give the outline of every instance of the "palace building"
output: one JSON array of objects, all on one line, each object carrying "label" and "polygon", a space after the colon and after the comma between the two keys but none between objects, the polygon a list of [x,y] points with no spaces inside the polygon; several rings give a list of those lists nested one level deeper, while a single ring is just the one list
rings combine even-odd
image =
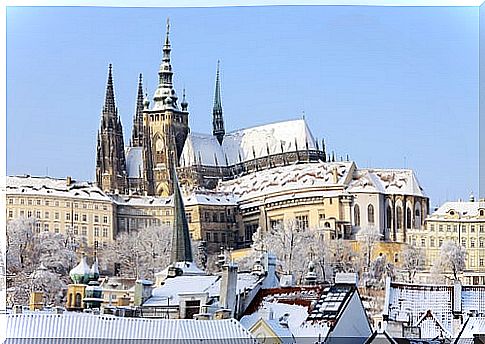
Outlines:
[{"label": "palace building", "polygon": [[228,131],[224,124],[219,63],[217,67],[212,117],[213,129],[212,134],[196,133],[190,131],[188,105],[184,92],[180,102],[174,87],[169,22],[163,46],[157,87],[151,102],[143,92],[142,75],[139,79],[131,138],[125,147],[121,120],[116,103],[113,67],[109,66],[105,98],[97,139],[96,162],[96,179],[94,183],[21,176],[7,178],[7,218],[34,217],[42,230],[78,233],[93,245],[113,240],[119,232],[138,230],[153,225],[173,224],[173,183],[169,169],[175,165],[183,196],[191,235],[194,240],[205,240],[210,250],[217,250],[222,246],[237,248],[249,246],[256,229],[268,230],[288,222],[296,223],[299,228],[321,229],[327,239],[354,239],[357,232],[364,227],[378,227],[384,241],[408,242],[407,233],[413,229],[421,229],[429,209],[429,201],[414,172],[407,169],[359,169],[355,162],[326,154],[325,142],[316,139],[304,118],[267,124],[254,127]]}]

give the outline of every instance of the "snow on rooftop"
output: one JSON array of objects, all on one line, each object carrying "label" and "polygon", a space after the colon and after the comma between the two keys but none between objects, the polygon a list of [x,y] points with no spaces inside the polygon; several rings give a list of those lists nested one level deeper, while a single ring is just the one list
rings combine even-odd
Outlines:
[{"label": "snow on rooftop", "polygon": [[453,202],[447,202],[440,206],[431,216],[434,217],[438,217],[446,215],[452,210],[460,215],[460,217],[478,217],[480,208],[485,210],[485,202],[477,202],[465,201],[467,202],[459,201]]},{"label": "snow on rooftop", "polygon": [[349,192],[376,192],[390,194],[400,194],[426,197],[425,193],[413,171],[408,169],[358,169],[355,173],[352,181],[349,185]]},{"label": "snow on rooftop", "polygon": [[237,198],[230,194],[226,193],[212,193],[206,192],[204,193],[192,193],[184,197],[184,203],[186,206],[189,205],[206,204],[213,205],[237,205]]},{"label": "snow on rooftop", "polygon": [[485,317],[470,317],[466,322],[460,334],[456,339],[454,343],[457,344],[471,344],[475,343],[474,339],[474,335],[480,334],[485,336]]},{"label": "snow on rooftop", "polygon": [[142,178],[144,169],[143,162],[143,147],[127,147],[125,151],[126,161],[126,170],[128,178]]},{"label": "snow on rooftop", "polygon": [[125,343],[138,343],[144,340],[156,340],[161,343],[169,343],[177,340],[186,343],[200,343],[201,341],[222,340],[226,343],[258,343],[245,328],[235,319],[214,320],[164,319],[129,318],[68,312],[61,314],[49,314],[38,312],[25,314],[12,314],[6,315],[7,324],[6,343],[25,343],[29,339],[35,339],[35,343],[50,343],[55,337],[57,342],[58,338],[71,339],[76,339],[76,343],[92,343],[97,340],[107,339],[119,341]]},{"label": "snow on rooftop", "polygon": [[231,165],[274,154],[299,150],[305,150],[307,146],[312,150],[316,149],[316,143],[304,118],[296,120],[284,121],[234,131],[226,134],[221,146],[212,134],[189,133],[180,160],[183,167],[193,166],[199,164],[207,166],[222,166]]},{"label": "snow on rooftop", "polygon": [[7,176],[6,181],[6,194],[30,195],[72,197],[87,199],[102,200],[109,201],[110,199],[106,194],[93,183],[73,181],[68,185],[67,180],[65,179],[58,179],[47,177],[19,176]]},{"label": "snow on rooftop", "polygon": [[262,195],[266,195],[282,191],[294,190],[297,191],[303,188],[316,188],[326,186],[344,186],[350,172],[354,166],[353,162],[332,162],[330,163],[318,162],[314,163],[296,164],[264,170],[249,174],[233,180],[221,182],[218,187],[218,190],[234,194],[241,197],[242,200]]}]

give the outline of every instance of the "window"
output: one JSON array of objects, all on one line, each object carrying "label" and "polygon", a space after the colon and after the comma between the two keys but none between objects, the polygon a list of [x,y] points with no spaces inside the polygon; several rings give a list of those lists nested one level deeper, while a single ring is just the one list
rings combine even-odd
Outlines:
[{"label": "window", "polygon": [[39,199],[36,201],[37,205],[41,205],[41,200]]},{"label": "window", "polygon": [[470,232],[475,232],[475,225],[471,225],[470,228]]},{"label": "window", "polygon": [[475,248],[475,240],[472,238],[470,241],[470,248]]},{"label": "window", "polygon": [[82,206],[85,210],[87,208],[87,204],[85,203],[83,203]]},{"label": "window", "polygon": [[74,215],[74,221],[79,221],[79,215],[80,214],[76,213]]},{"label": "window", "polygon": [[406,227],[407,229],[411,229],[412,221],[412,212],[410,208],[408,207],[407,206],[406,215]]},{"label": "window", "polygon": [[28,218],[32,217],[32,211],[30,210],[27,211],[27,216]]},{"label": "window", "polygon": [[439,247],[441,247],[443,243],[443,239],[441,238],[439,238]]},{"label": "window", "polygon": [[55,206],[58,207],[59,207],[59,201],[55,201]]},{"label": "window", "polygon": [[300,216],[296,216],[297,225],[299,230],[304,230],[308,229],[308,215],[298,215]]},{"label": "window", "polygon": [[430,238],[430,247],[435,247],[435,242],[434,238]]},{"label": "window", "polygon": [[21,209],[19,214],[21,218],[22,217],[24,216],[24,211],[22,210]]},{"label": "window", "polygon": [[220,222],[224,222],[226,221],[225,218],[225,213],[221,212],[219,215]]},{"label": "window", "polygon": [[213,213],[212,218],[213,221],[211,222],[218,222],[218,214],[217,213]]},{"label": "window", "polygon": [[27,201],[28,205],[32,205],[33,204],[32,199],[28,199],[28,203]]},{"label": "window", "polygon": [[191,223],[192,221],[192,214],[189,212],[187,212],[186,215],[187,222]]},{"label": "window", "polygon": [[355,226],[360,226],[360,209],[358,204],[357,203],[354,207],[354,222]]},{"label": "window", "polygon": [[372,204],[369,204],[367,208],[367,220],[368,224],[373,225],[375,221],[374,220],[374,208]]},{"label": "window", "polygon": [[44,225],[44,230],[45,232],[49,231],[49,225],[50,224],[46,223]]},{"label": "window", "polygon": [[391,229],[392,225],[392,210],[390,205],[387,206],[386,219],[386,227],[387,229]]},{"label": "window", "polygon": [[97,204],[95,204],[94,207],[95,210],[99,210],[97,209],[99,208]]},{"label": "window", "polygon": [[270,225],[271,229],[276,229],[280,228],[281,224],[282,226],[283,220],[281,219],[270,219]]},{"label": "window", "polygon": [[484,260],[485,259],[481,258],[479,260],[479,266],[482,267],[484,266]]},{"label": "window", "polygon": [[98,215],[94,215],[94,222],[97,223],[99,222],[99,216]]},{"label": "window", "polygon": [[47,210],[44,215],[45,215],[45,219],[49,219],[50,214],[49,213]]},{"label": "window", "polygon": [[36,216],[39,220],[41,217],[41,211],[36,211]]},{"label": "window", "polygon": [[459,227],[455,224],[454,226],[453,224],[453,231],[456,232],[457,232],[458,228]]},{"label": "window", "polygon": [[41,226],[40,222],[36,222],[35,227],[36,227],[36,231],[38,234],[39,232],[40,234]]},{"label": "window", "polygon": [[219,242],[219,233],[217,232],[215,232],[213,233],[214,237],[214,242]]},{"label": "window", "polygon": [[94,236],[98,237],[100,233],[99,232],[99,227],[94,227]]},{"label": "window", "polygon": [[81,234],[84,236],[88,235],[87,234],[87,226],[82,226],[82,230]]},{"label": "window", "polygon": [[8,202],[10,205],[14,204],[13,199],[14,198],[10,198],[9,197]]},{"label": "window", "polygon": [[87,215],[86,214],[82,214],[82,220],[83,222],[87,222]]},{"label": "window", "polygon": [[103,216],[103,223],[107,224],[108,222],[108,217],[107,216]]},{"label": "window", "polygon": [[206,232],[206,241],[209,242],[211,241],[211,233],[210,232]]},{"label": "window", "polygon": [[204,212],[204,220],[205,222],[209,222],[210,220],[210,216],[208,212]]},{"label": "window", "polygon": [[23,205],[24,205],[24,199],[22,199],[24,198],[20,199],[20,204]]},{"label": "window", "polygon": [[59,224],[55,224],[54,228],[54,232],[57,233],[59,233]]},{"label": "window", "polygon": [[55,212],[55,216],[54,214],[55,220],[59,220],[59,212]]},{"label": "window", "polygon": [[430,231],[434,231],[435,229],[435,225],[434,224],[430,224]]},{"label": "window", "polygon": [[45,206],[49,206],[50,203],[49,200],[45,200]]},{"label": "window", "polygon": [[226,233],[222,232],[224,233],[221,233],[221,241],[224,243],[226,243]]},{"label": "window", "polygon": [[66,202],[65,205],[66,207],[70,207],[70,202]]},{"label": "window", "polygon": [[103,236],[104,237],[108,237],[108,228],[107,227],[103,227],[103,234],[102,232]]},{"label": "window", "polygon": [[484,248],[484,241],[481,237],[479,240],[479,248]]},{"label": "window", "polygon": [[[105,210],[107,210],[107,205],[103,205],[103,210],[107,211]],[[170,215],[169,213],[168,215]]]},{"label": "window", "polygon": [[426,246],[426,242],[425,238],[422,238],[421,241],[421,246],[424,247]]},{"label": "window", "polygon": [[402,229],[403,225],[403,211],[401,206],[398,206],[396,210],[397,230],[398,229]]},{"label": "window", "polygon": [[462,246],[465,247],[467,246],[467,241],[465,237],[463,240],[462,238]]},{"label": "window", "polygon": [[71,216],[71,214],[67,212],[66,211],[65,216],[66,221],[70,221],[71,217],[70,214]]},{"label": "window", "polygon": [[448,224],[447,227],[447,232],[451,232],[451,225]]},{"label": "window", "polygon": [[79,206],[79,204],[78,203],[74,203],[74,208],[78,208]]},{"label": "window", "polygon": [[8,212],[8,216],[9,218],[13,218],[13,210],[9,210]]},{"label": "window", "polygon": [[78,235],[79,234],[78,227],[76,224],[73,229],[73,233],[74,235]]},{"label": "window", "polygon": [[461,230],[462,232],[466,232],[466,225],[464,224],[461,225]]},{"label": "window", "polygon": [[479,225],[479,231],[480,233],[484,233],[485,231],[484,225]]},{"label": "window", "polygon": [[440,232],[443,232],[443,225],[441,224],[440,223],[439,227],[438,227]]}]

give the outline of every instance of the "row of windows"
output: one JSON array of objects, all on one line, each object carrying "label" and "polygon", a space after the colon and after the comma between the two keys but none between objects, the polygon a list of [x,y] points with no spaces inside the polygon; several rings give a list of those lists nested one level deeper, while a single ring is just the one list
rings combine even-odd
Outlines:
[{"label": "row of windows", "polygon": [[206,232],[206,240],[207,242],[220,243],[228,243],[232,240],[233,234],[232,232]]},{"label": "row of windows", "polygon": [[60,207],[61,206],[69,207],[73,206],[75,208],[92,209],[99,210],[101,209],[107,211],[109,207],[105,204],[102,205],[83,202],[69,202],[71,201],[61,202],[57,200],[53,201],[48,199],[26,198],[18,198],[18,199],[9,196],[8,201],[9,205],[17,204],[24,205],[40,205]]},{"label": "row of windows", "polygon": [[[229,223],[235,222],[234,218],[235,217],[231,216],[229,209],[227,216],[225,212],[213,212],[205,211],[204,214],[204,222],[213,222],[218,223],[218,222],[222,223],[231,222]],[[190,221],[188,217],[187,219],[190,223],[192,219],[191,214],[190,216]]]},{"label": "row of windows", "polygon": [[[48,223],[44,223],[36,222],[35,225],[35,232],[40,233],[42,229],[45,232],[49,232],[52,227],[54,233],[60,233],[60,228],[59,224],[54,224],[53,227]],[[88,236],[88,226],[81,226],[81,228],[75,224],[72,229],[72,235],[79,235]],[[93,228],[93,235],[96,237],[102,236],[103,237],[108,237],[109,230],[106,226],[101,228],[97,226]],[[64,232],[67,233],[71,231],[71,227],[67,224],[64,228]]]},{"label": "row of windows", "polygon": [[[476,248],[485,248],[485,239],[481,238],[477,241],[473,238],[469,241],[465,238],[461,238],[461,244],[463,247]],[[459,241],[455,238],[430,238],[429,241],[429,246],[432,247],[441,247],[444,241],[447,240],[452,240],[456,242],[458,242]],[[426,240],[425,238],[421,238],[420,243],[421,247],[426,247]],[[417,244],[416,237],[412,239],[409,239],[410,243],[412,243],[415,247]]]},{"label": "row of windows", "polygon": [[[44,213],[38,210],[28,210],[26,211],[22,209],[19,212],[19,217],[34,217],[38,219],[49,219],[60,220],[60,213],[58,212],[51,213],[48,211],[44,211]],[[109,217],[105,215],[103,216],[96,215],[92,215],[93,223],[100,223],[102,220],[102,223],[107,224],[109,223]],[[76,221],[88,222],[88,214],[83,214],[73,213],[73,220]],[[66,221],[71,221],[71,213],[66,211],[64,217]],[[14,210],[8,210],[8,218],[13,220],[14,216]]]},{"label": "row of windows", "polygon": [[[367,223],[372,226],[375,224],[375,210],[373,205],[369,204],[367,207]],[[397,229],[402,229],[403,223],[403,212],[402,207],[398,206],[396,208],[396,225]],[[392,222],[393,218],[392,209],[389,204],[386,211],[386,228],[391,230],[392,226]],[[361,221],[360,208],[358,204],[355,204],[354,209],[354,226],[361,226]],[[411,208],[407,207],[406,212],[406,228],[411,230],[413,221]],[[416,208],[415,211],[415,228],[419,228],[422,222],[420,209]]]},{"label": "row of windows", "polygon": [[[474,233],[478,230],[479,233],[485,233],[485,225],[481,224],[480,225],[476,225],[472,224],[468,226],[465,224],[449,224],[445,225],[443,224],[439,224],[438,226],[437,224],[438,231],[442,232],[446,230],[448,232],[458,232],[458,228],[459,230],[460,228],[461,232],[465,232],[469,229],[469,233]],[[435,231],[436,227],[435,224],[430,224],[429,227],[430,231]]]}]

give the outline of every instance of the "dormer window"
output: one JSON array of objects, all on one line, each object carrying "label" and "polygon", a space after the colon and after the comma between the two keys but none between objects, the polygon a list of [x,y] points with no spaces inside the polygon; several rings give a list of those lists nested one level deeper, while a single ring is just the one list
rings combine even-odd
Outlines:
[{"label": "dormer window", "polygon": [[454,214],[456,213],[452,210],[450,210],[449,214],[452,216],[456,215]]},{"label": "dormer window", "polygon": [[480,217],[485,216],[485,210],[484,209],[480,209],[479,212],[479,216],[482,216]]}]

